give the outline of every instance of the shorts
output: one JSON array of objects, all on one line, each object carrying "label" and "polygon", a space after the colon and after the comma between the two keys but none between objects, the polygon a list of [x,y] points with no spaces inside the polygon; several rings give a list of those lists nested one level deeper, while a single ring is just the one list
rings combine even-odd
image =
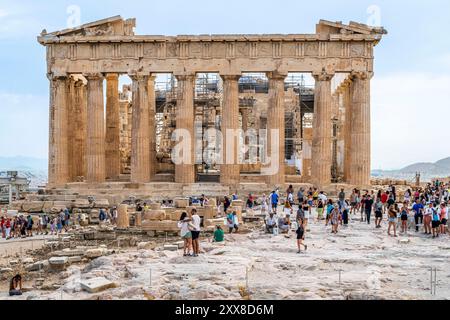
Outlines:
[{"label": "shorts", "polygon": [[304,240],[304,233],[299,233],[301,234],[297,234],[297,240]]},{"label": "shorts", "polygon": [[401,221],[407,221],[408,220],[408,216],[401,216]]},{"label": "shorts", "polygon": [[192,237],[192,233],[190,232],[187,233],[181,238],[186,239],[191,239]]},{"label": "shorts", "polygon": [[440,221],[432,221],[432,228],[438,228],[440,224]]},{"label": "shorts", "polygon": [[311,206],[313,205],[313,200],[308,200],[308,205]]},{"label": "shorts", "polygon": [[354,207],[355,207],[357,203],[355,202],[351,202],[351,206]]},{"label": "shorts", "polygon": [[193,241],[194,240],[195,240],[199,239],[200,233],[200,231],[191,231]]},{"label": "shorts", "polygon": [[446,219],[442,219],[441,222],[442,225],[447,225],[448,220]]},{"label": "shorts", "polygon": [[389,222],[392,223],[396,223],[398,219],[396,218],[389,218]]},{"label": "shorts", "polygon": [[317,201],[318,199],[318,197],[313,197],[313,201]]},{"label": "shorts", "polygon": [[376,211],[375,213],[375,217],[378,218],[382,218],[383,216],[382,212],[380,211]]}]

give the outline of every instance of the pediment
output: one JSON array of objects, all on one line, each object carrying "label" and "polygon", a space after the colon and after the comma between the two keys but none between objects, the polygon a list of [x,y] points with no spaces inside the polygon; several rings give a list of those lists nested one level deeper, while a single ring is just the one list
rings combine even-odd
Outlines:
[{"label": "pediment", "polygon": [[136,20],[134,19],[123,20],[121,16],[112,17],[81,25],[81,26],[48,33],[44,30],[41,34],[41,36],[58,37],[85,36],[134,36],[134,29],[136,25]]},{"label": "pediment", "polygon": [[319,34],[357,34],[368,35],[381,34],[379,35],[387,34],[387,31],[382,27],[372,27],[364,24],[358,23],[352,21],[347,25],[339,21],[337,22],[333,22],[325,20],[320,20],[320,21],[316,28],[316,32]]}]

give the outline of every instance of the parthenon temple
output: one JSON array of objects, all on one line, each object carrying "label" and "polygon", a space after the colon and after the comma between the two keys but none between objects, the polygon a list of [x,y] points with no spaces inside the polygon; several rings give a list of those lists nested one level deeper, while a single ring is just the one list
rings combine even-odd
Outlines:
[{"label": "parthenon temple", "polygon": [[[183,188],[198,184],[233,188],[247,184],[264,186],[268,189],[292,184],[309,183],[323,188],[337,183],[363,187],[370,184],[371,146],[370,125],[370,84],[374,69],[374,48],[386,33],[384,29],[351,22],[346,24],[321,20],[317,25],[315,34],[215,35],[181,36],[135,35],[135,19],[125,20],[118,16],[49,34],[44,30],[37,40],[47,49],[47,73],[50,84],[49,187],[79,189],[114,185],[126,188],[150,188],[165,184]],[[180,143],[184,145],[182,161],[173,161],[174,151]],[[279,163],[275,171],[265,170],[273,164],[273,155],[277,155]],[[177,138],[177,131],[187,133],[193,139]]]}]

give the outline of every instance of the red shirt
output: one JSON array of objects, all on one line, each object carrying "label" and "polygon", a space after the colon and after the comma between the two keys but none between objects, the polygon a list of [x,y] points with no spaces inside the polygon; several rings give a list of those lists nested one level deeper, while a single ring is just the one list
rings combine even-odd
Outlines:
[{"label": "red shirt", "polygon": [[381,201],[383,204],[387,202],[388,198],[388,195],[385,193],[381,195]]}]

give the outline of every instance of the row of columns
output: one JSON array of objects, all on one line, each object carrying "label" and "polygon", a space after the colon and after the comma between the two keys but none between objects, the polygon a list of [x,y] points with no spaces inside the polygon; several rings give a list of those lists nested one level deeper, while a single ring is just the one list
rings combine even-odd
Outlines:
[{"label": "row of columns", "polygon": [[[67,76],[50,77],[50,128],[49,151],[49,185],[59,185],[73,181],[79,176],[84,176],[89,183],[101,183],[107,179],[117,179],[120,174],[120,128],[118,78],[118,74],[107,74],[106,125],[103,90],[104,74],[84,74],[87,81],[87,86],[81,80],[74,82]],[[370,81],[372,74],[367,72],[353,72],[343,92],[344,105],[346,109],[345,139],[345,165],[344,172],[346,181],[354,185],[370,185]],[[156,141],[154,76],[143,74],[133,74],[133,98],[132,131],[131,181],[137,183],[148,183],[155,174]],[[331,184],[332,148],[332,108],[331,81],[334,75],[324,71],[313,75],[316,81],[314,127],[313,131],[311,176],[315,185],[321,186]],[[236,132],[239,128],[239,97],[238,82],[241,75],[223,75],[223,109],[222,120],[223,146],[233,145],[233,149],[224,147],[223,159],[225,163],[221,165],[221,183],[227,185],[237,185],[240,180],[239,151],[239,138],[233,134],[227,134],[227,129]],[[267,184],[282,186],[285,182],[285,127],[284,82],[286,75],[273,72],[268,74],[269,82],[269,102],[267,120],[269,156],[274,143],[271,139],[270,129],[278,129],[278,170],[275,174],[267,176]],[[176,75],[178,81],[177,114],[176,124],[178,129],[184,130],[194,137],[194,97],[196,74]],[[175,182],[184,184],[195,183],[194,140],[191,138],[191,149],[189,153],[191,164],[176,164],[175,169]]]},{"label": "row of columns", "polygon": [[[117,179],[120,174],[120,128],[118,78],[118,74],[107,74],[106,103],[106,124],[105,120],[103,88],[104,75],[96,73],[84,75],[87,81],[87,86],[80,80],[73,86],[67,84],[73,82],[69,76],[51,77],[49,185],[58,185],[75,181],[76,177],[83,176],[90,183],[101,183],[107,179]],[[155,106],[154,77],[143,74],[130,75],[133,81],[132,143],[131,168],[131,181],[137,183],[148,183],[156,172],[154,161],[156,157]],[[224,87],[222,130],[224,138],[223,146],[233,145],[233,149],[224,147],[223,159],[226,163],[221,166],[221,183],[225,185],[236,185],[240,182],[239,147],[239,137],[234,134],[239,128],[239,96],[238,83],[241,75],[223,75]],[[268,129],[279,129],[279,149],[280,169],[274,176],[268,176],[268,183],[276,185],[284,185],[284,83],[285,75],[270,73],[268,120]],[[176,124],[178,129],[185,130],[194,138],[194,97],[196,74],[175,75],[178,81],[177,114]],[[175,182],[183,184],[195,183],[194,147],[192,138],[189,156],[192,164],[176,164],[175,169]],[[74,95],[67,95],[72,86]]]},{"label": "row of columns", "polygon": [[[105,111],[103,84],[105,78],[104,74],[92,73],[83,75],[87,81],[86,85],[82,80],[75,80],[70,76],[49,76],[50,84],[49,158],[49,186],[56,186],[76,181],[77,177],[84,177],[88,183],[101,183],[109,179],[114,180],[120,177],[120,126],[119,83],[118,74],[106,74],[106,116]],[[156,105],[154,89],[154,83],[155,77],[148,75],[137,75],[131,75],[133,82],[132,158],[132,182],[139,183],[149,182],[155,173],[156,145],[156,130],[155,123]]]},{"label": "row of columns", "polygon": [[[352,72],[349,78],[341,86],[339,94],[343,94],[343,101],[345,108],[344,139],[345,150],[344,161],[344,178],[349,184],[357,186],[370,186],[371,151],[370,128],[370,80],[373,74],[369,72]],[[313,124],[312,159],[311,175],[313,183],[318,186],[331,185],[332,149],[332,107],[331,80],[335,74],[324,72],[313,74],[316,82],[315,95],[315,110]]]}]

